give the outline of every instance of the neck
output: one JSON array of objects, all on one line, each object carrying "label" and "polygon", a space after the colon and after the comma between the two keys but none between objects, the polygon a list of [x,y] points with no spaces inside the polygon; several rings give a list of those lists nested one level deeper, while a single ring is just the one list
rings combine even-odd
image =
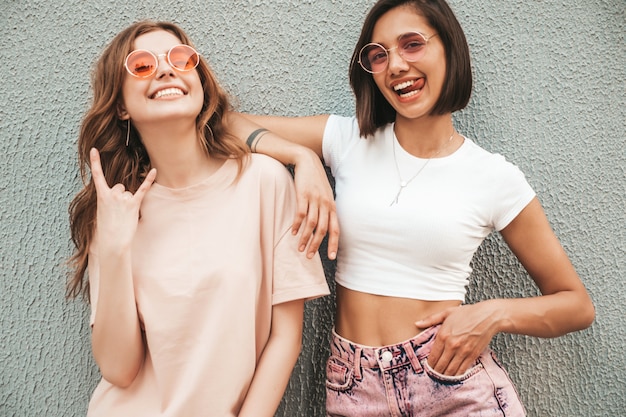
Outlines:
[{"label": "neck", "polygon": [[153,123],[146,127],[137,127],[140,133],[153,167],[157,169],[157,183],[170,188],[183,188],[197,183],[205,179],[218,169],[223,161],[213,158],[201,147],[195,124],[187,124],[182,123],[157,124]]},{"label": "neck", "polygon": [[394,128],[394,132],[400,145],[409,153],[417,157],[424,158],[429,158],[434,156],[441,157],[449,155],[455,151],[456,147],[450,145],[450,136],[454,131],[451,113],[442,115],[425,117],[414,119],[409,119],[397,116]]}]

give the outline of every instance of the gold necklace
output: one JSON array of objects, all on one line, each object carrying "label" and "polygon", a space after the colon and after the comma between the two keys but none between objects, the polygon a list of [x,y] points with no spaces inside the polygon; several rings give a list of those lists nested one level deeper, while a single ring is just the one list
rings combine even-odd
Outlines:
[{"label": "gold necklace", "polygon": [[391,203],[390,206],[398,203],[398,200],[401,193],[406,186],[417,177],[433,158],[440,154],[451,141],[455,133],[454,128],[451,135],[449,138],[434,155],[432,155],[412,177],[406,181],[402,179],[396,157],[395,147],[395,143],[397,139],[394,138],[392,145],[393,154],[395,165],[399,180],[399,189],[394,199]]}]

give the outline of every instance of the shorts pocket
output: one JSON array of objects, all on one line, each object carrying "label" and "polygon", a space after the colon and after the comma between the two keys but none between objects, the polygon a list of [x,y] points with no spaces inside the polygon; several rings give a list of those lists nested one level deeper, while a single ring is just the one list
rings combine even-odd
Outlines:
[{"label": "shorts pocket", "polygon": [[353,365],[341,358],[333,356],[330,356],[326,365],[326,387],[331,390],[338,391],[345,391],[353,386],[354,379],[354,374]]},{"label": "shorts pocket", "polygon": [[442,374],[434,370],[428,363],[427,358],[419,360],[426,374],[433,380],[440,383],[450,385],[459,384],[463,382],[472,377],[478,373],[484,370],[484,368],[481,362],[477,360],[473,366],[469,368],[466,372],[460,375],[451,376]]}]

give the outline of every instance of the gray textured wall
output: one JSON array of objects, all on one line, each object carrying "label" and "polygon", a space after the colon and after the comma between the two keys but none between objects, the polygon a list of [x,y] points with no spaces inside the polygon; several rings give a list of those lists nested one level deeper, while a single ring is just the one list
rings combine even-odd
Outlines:
[{"label": "gray textured wall", "polygon": [[[79,186],[75,153],[78,125],[89,101],[88,74],[90,66],[111,36],[138,18],[174,20],[187,29],[244,111],[300,115],[322,112],[353,114],[353,103],[347,82],[347,64],[363,18],[373,0],[187,0],[182,2],[69,0],[2,0],[0,7],[0,345],[0,416],[82,416],[98,375],[91,358],[85,303],[64,300],[65,269],[62,264],[70,254],[67,205]],[[472,52],[476,83],[470,107],[456,116],[457,128],[486,148],[501,153],[520,166],[537,192],[553,225],[597,305],[597,320],[589,330],[551,341],[499,334],[493,344],[518,386],[531,416],[625,416],[626,403],[625,226],[626,29],[625,0],[529,0],[521,1],[455,0],[451,3],[467,33]],[[304,351],[278,416],[323,416],[323,362],[327,353],[326,340],[332,317],[332,297],[308,305]],[[533,285],[497,236],[484,243],[476,258],[470,299],[535,294]],[[333,264],[326,262],[327,271],[332,278]]]}]

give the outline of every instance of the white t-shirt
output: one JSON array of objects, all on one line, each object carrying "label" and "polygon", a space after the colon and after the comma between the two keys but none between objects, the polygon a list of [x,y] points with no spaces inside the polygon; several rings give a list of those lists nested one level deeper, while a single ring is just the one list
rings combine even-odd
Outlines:
[{"label": "white t-shirt", "polygon": [[391,204],[398,192],[400,182],[393,155],[393,145],[403,181],[409,179],[428,161],[408,154],[398,143],[391,124],[381,128],[371,137],[361,139],[356,118],[330,116],[326,126],[323,143],[323,156],[335,179],[336,205],[341,230],[335,278],[340,285],[353,290],[380,295],[427,300],[464,300],[469,276],[471,272],[470,262],[477,248],[489,233],[505,228],[536,195],[519,169],[499,155],[486,152],[467,137],[459,149],[449,156],[431,159],[421,172],[403,189],[396,204]]},{"label": "white t-shirt", "polygon": [[[145,362],[133,383],[125,390],[112,385],[103,379],[97,387],[90,402],[88,416],[176,417],[187,416],[236,416],[249,387],[259,358],[268,340],[271,323],[272,305],[294,300],[318,297],[329,293],[319,255],[310,260],[298,250],[298,236],[292,236],[291,229],[296,203],[293,182],[287,170],[275,160],[261,155],[252,155],[249,163],[236,183],[237,163],[230,159],[215,173],[199,184],[183,189],[170,189],[155,183],[142,201],[140,220],[131,251],[134,288],[138,312],[148,346]],[[106,262],[96,256],[95,241],[89,252],[89,276],[92,306],[91,324],[98,313],[99,262]]]}]

